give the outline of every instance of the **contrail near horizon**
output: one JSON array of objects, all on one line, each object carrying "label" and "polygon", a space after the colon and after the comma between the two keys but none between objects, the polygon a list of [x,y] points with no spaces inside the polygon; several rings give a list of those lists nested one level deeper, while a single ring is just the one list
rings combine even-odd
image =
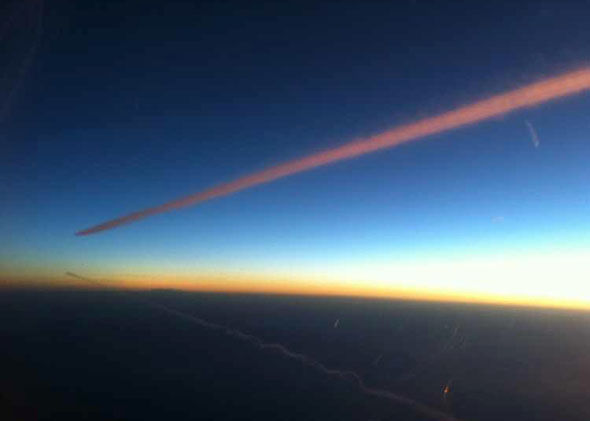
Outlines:
[{"label": "contrail near horizon", "polygon": [[[292,351],[280,343],[268,343],[253,335],[245,333],[237,329],[211,322],[142,297],[133,296],[127,292],[134,299],[146,305],[160,310],[194,324],[211,330],[218,331],[228,336],[241,340],[254,346],[261,350],[267,350],[275,352],[286,358],[297,361],[303,365],[310,367],[327,376],[344,380],[352,380],[357,386],[360,392],[365,395],[383,399],[409,407],[421,414],[440,421],[460,421],[455,417],[405,396],[383,389],[367,386],[362,377],[354,371],[348,370],[331,369],[314,359],[304,354]],[[94,279],[79,275],[72,272],[65,272],[66,275],[104,288],[102,283]]]},{"label": "contrail near horizon", "polygon": [[550,100],[581,92],[590,89],[590,67],[550,78],[499,95],[431,117],[422,119],[413,123],[398,126],[377,135],[355,140],[335,148],[283,163],[214,187],[169,202],[132,213],[77,232],[76,235],[87,235],[107,230],[154,215],[197,204],[214,198],[223,196],[294,174],[339,161],[355,157],[379,150],[389,148],[428,136],[479,122],[520,109],[537,105]]}]

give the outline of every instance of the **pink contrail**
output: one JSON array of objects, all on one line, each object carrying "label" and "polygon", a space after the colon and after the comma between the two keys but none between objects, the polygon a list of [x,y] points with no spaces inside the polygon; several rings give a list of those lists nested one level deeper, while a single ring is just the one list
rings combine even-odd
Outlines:
[{"label": "pink contrail", "polygon": [[[405,396],[383,389],[367,386],[362,377],[354,371],[333,369],[329,368],[312,358],[304,354],[292,351],[282,344],[276,343],[268,343],[253,335],[217,323],[211,322],[153,301],[129,294],[130,296],[148,306],[160,310],[191,323],[207,329],[218,331],[228,336],[238,339],[256,347],[262,351],[267,350],[274,352],[288,359],[296,361],[305,366],[311,367],[325,376],[345,380],[351,380],[356,384],[360,392],[366,395],[384,399],[397,404],[401,404],[411,408],[422,415],[441,421],[459,421],[457,418]],[[100,281],[70,272],[66,272],[66,275],[104,288],[104,286]]]},{"label": "pink contrail", "polygon": [[86,235],[110,229],[145,218],[149,216],[181,208],[223,196],[284,177],[338,161],[351,158],[379,150],[392,147],[428,136],[475,123],[519,109],[536,105],[554,99],[590,89],[590,67],[531,84],[433,117],[423,119],[413,123],[399,126],[374,136],[359,139],[335,148],[271,167],[267,169],[167,203],[135,212],[106,222],[78,232],[77,235]]}]

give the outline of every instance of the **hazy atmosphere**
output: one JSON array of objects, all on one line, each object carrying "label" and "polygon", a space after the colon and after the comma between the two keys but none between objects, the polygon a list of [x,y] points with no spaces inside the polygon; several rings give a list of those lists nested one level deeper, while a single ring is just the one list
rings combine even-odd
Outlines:
[{"label": "hazy atmosphere", "polygon": [[[11,374],[0,383],[0,408],[15,419],[154,419],[171,416],[170,408],[183,408],[176,419],[312,419],[583,420],[590,412],[582,377],[590,371],[585,343],[590,295],[590,5],[575,1],[428,2],[424,1],[364,2],[104,1],[16,0],[0,5],[0,297],[6,316],[1,331],[10,343],[2,355]],[[258,370],[275,379],[244,384],[232,374]],[[104,368],[86,373],[95,383],[85,383],[83,371],[93,364]],[[161,396],[153,410],[138,402]],[[194,386],[203,398],[190,409]],[[298,388],[288,402],[275,397],[289,395],[289,386]],[[314,395],[326,398],[314,413]],[[55,362],[66,380],[56,383]],[[236,397],[251,388],[255,397]]]}]

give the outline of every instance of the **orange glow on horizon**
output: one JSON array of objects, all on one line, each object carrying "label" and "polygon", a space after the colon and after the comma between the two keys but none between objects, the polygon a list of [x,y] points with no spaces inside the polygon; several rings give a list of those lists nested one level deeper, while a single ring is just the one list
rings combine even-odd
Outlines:
[{"label": "orange glow on horizon", "polygon": [[10,279],[4,278],[0,279],[0,290],[21,289],[69,289],[92,290],[102,289],[121,290],[135,290],[168,289],[191,292],[230,294],[308,296],[323,297],[342,297],[395,300],[458,303],[512,306],[590,310],[590,302],[571,299],[570,300],[547,298],[533,299],[525,297],[462,293],[458,292],[438,290],[427,291],[414,288],[391,288],[364,286],[350,286],[334,285],[326,286],[303,282],[292,284],[278,281],[271,284],[264,281],[251,281],[248,286],[234,284],[230,281],[222,283],[217,280],[204,279],[197,277],[176,282],[167,280],[156,281],[134,282],[122,280],[118,282],[102,282],[102,287],[85,283],[79,280],[73,280],[64,277],[46,282],[31,279]]},{"label": "orange glow on horizon", "polygon": [[[149,289],[175,289],[200,292],[324,296],[339,296],[428,301],[436,301],[583,309],[590,310],[590,268],[587,264],[590,259],[590,251],[562,252],[501,255],[493,256],[463,256],[460,260],[449,257],[442,259],[422,259],[415,261],[394,261],[341,264],[330,273],[318,268],[309,267],[307,272],[292,273],[275,270],[266,273],[258,271],[217,272],[194,268],[188,268],[183,271],[159,273],[152,270],[128,274],[114,270],[86,269],[81,275],[99,281],[103,288],[140,290]],[[51,277],[35,274],[7,277],[0,284],[0,288],[47,287],[60,288],[98,288],[88,282],[66,276],[62,273]]]}]

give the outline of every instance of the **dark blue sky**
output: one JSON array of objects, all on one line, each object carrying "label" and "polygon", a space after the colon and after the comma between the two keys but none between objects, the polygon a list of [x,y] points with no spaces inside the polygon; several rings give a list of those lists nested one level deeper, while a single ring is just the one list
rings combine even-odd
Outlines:
[{"label": "dark blue sky", "polygon": [[[89,238],[74,238],[75,231],[122,214],[163,202],[263,168],[390,128],[590,63],[590,7],[579,2],[310,2],[271,2],[51,1],[44,4],[41,34],[31,66],[27,66],[22,54],[35,40],[9,29],[4,79],[15,85],[21,66],[28,68],[14,97],[0,97],[9,106],[1,125],[3,202],[0,227],[9,240],[0,260],[8,275],[32,269],[58,274],[74,265],[90,270],[107,269],[115,273],[156,270],[296,272],[307,266],[321,273],[345,262],[489,253],[531,249],[588,249],[590,229],[588,189],[590,145],[590,95],[583,94],[396,148],[301,174],[225,198]],[[532,121],[542,143],[538,149],[533,146],[524,120]]]}]

